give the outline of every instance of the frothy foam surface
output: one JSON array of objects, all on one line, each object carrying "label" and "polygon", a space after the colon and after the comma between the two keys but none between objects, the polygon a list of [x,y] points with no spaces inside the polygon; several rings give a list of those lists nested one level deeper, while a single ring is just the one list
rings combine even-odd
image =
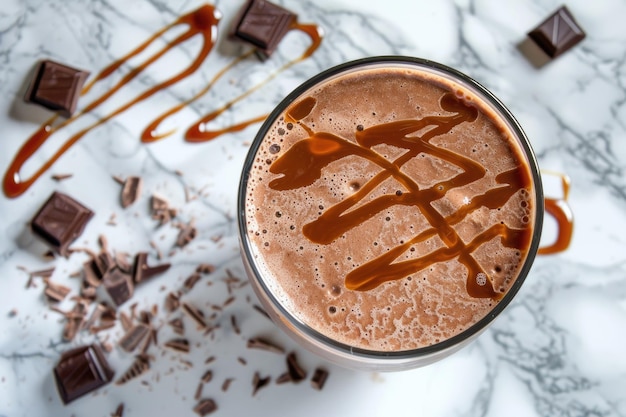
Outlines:
[{"label": "frothy foam surface", "polygon": [[[322,333],[345,344],[370,350],[399,351],[431,345],[456,335],[486,316],[513,284],[525,258],[534,221],[534,195],[524,154],[504,123],[473,95],[451,82],[407,68],[363,70],[336,78],[307,92],[273,123],[257,152],[247,187],[245,208],[248,233],[255,262],[270,290],[295,317]],[[298,156],[301,169],[311,169],[306,159],[317,155],[331,160],[320,168],[319,178],[279,190],[276,185],[295,172],[277,173],[278,161],[313,136],[305,153]],[[378,268],[384,272],[407,264],[409,273],[379,281],[372,289],[347,289],[346,275],[391,253],[397,254],[390,266]],[[392,122],[423,120],[434,119],[417,130],[410,128],[401,140],[412,145],[428,136],[427,148],[404,160],[408,148],[385,141]],[[474,121],[449,122],[453,105],[445,105],[443,97],[452,94],[469,109],[479,109]],[[331,242],[315,243],[303,234],[303,227],[312,223],[320,229],[345,228]],[[455,155],[485,169],[480,178],[457,184],[453,180],[467,170],[445,156]],[[502,176],[512,172],[523,186],[510,192],[502,202],[488,198],[490,190],[503,190]],[[344,216],[322,227],[315,221],[357,195],[352,204],[342,212]],[[432,216],[407,200],[417,195],[429,198]],[[460,240],[461,246],[471,247],[470,259],[452,255],[451,245]],[[498,227],[520,232],[517,241],[488,233]],[[495,290],[495,297],[470,296],[468,288],[488,288]],[[450,233],[431,223],[433,216],[443,218],[451,228]],[[355,152],[340,155],[336,144],[345,140]],[[372,146],[359,143],[360,134],[376,139]],[[386,176],[387,165],[400,165],[400,172]],[[468,278],[468,263],[475,261],[480,268]],[[379,141],[372,128],[384,126]],[[374,210],[375,203],[393,201]],[[354,224],[345,227],[348,217]]]}]

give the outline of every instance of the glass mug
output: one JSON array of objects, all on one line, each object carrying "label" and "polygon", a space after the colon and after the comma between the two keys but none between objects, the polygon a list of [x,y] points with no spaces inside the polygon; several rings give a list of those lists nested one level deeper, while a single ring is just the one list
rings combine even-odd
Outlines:
[{"label": "glass mug", "polygon": [[[564,179],[564,199],[545,201],[537,161],[526,135],[511,113],[492,93],[468,76],[446,66],[418,58],[398,56],[380,56],[353,61],[328,69],[300,85],[279,104],[261,127],[246,158],[239,187],[238,214],[241,250],[248,277],[264,308],[276,324],[307,349],[329,361],[348,368],[375,371],[397,371],[427,365],[451,354],[475,339],[511,302],[528,274],[537,252],[553,253],[566,249],[572,234],[572,217],[566,200],[567,184]],[[556,217],[560,234],[555,244],[539,249],[544,210]]]}]

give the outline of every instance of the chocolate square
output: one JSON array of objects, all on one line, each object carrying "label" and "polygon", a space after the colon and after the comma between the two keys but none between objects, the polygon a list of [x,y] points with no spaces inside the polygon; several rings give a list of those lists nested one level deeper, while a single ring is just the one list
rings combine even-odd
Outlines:
[{"label": "chocolate square", "polygon": [[31,221],[31,228],[34,234],[40,238],[54,251],[64,256],[68,256],[68,246],[82,234],[87,223],[93,216],[93,212],[72,198],[60,192],[54,192]]},{"label": "chocolate square", "polygon": [[567,8],[563,5],[527,35],[551,58],[555,58],[570,49],[584,39],[586,35]]},{"label": "chocolate square", "polygon": [[288,10],[265,0],[249,0],[242,10],[239,17],[236,21],[231,36],[239,39],[250,44],[256,48],[257,55],[263,60],[269,58],[285,35],[291,28],[297,17],[295,14]]},{"label": "chocolate square", "polygon": [[39,64],[35,72],[35,76],[30,85],[25,96],[25,101],[38,104],[53,111],[57,111],[65,117],[70,117],[74,112],[83,86],[89,74],[89,72],[74,68],[49,60],[43,60]]},{"label": "chocolate square", "polygon": [[76,348],[63,353],[58,364],[54,369],[54,374],[58,390],[62,400],[66,404],[108,383],[112,380],[114,373],[110,367],[102,351],[98,345],[89,345]]}]

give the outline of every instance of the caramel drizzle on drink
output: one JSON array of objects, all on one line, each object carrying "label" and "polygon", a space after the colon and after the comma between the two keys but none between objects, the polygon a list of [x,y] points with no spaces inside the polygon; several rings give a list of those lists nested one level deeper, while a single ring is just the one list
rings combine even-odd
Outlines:
[{"label": "caramel drizzle on drink", "polygon": [[[329,132],[315,132],[302,122],[316,104],[316,99],[308,97],[293,105],[286,113],[285,121],[299,124],[310,136],[295,143],[270,166],[270,173],[282,175],[269,183],[270,188],[277,191],[298,189],[312,184],[320,178],[324,167],[347,156],[356,155],[376,164],[382,169],[352,195],[327,209],[315,220],[303,226],[302,232],[311,242],[327,245],[347,232],[394,205],[411,206],[417,208],[429,222],[431,227],[348,273],[345,278],[345,285],[349,290],[368,291],[388,281],[397,280],[424,269],[436,263],[456,259],[468,269],[466,286],[469,296],[499,300],[504,295],[494,288],[493,281],[473,257],[472,252],[491,239],[499,237],[503,246],[519,250],[520,254],[525,253],[532,237],[531,228],[515,229],[503,224],[495,224],[465,244],[452,226],[463,220],[467,215],[481,207],[496,209],[503,206],[520,188],[528,190],[531,180],[526,169],[520,167],[498,174],[495,179],[500,186],[478,195],[451,215],[444,217],[432,206],[432,202],[443,197],[451,189],[469,184],[485,176],[485,168],[474,160],[432,144],[432,139],[448,132],[462,123],[471,122],[477,118],[479,110],[466,104],[450,92],[440,98],[440,107],[450,115],[396,121],[372,126],[356,132],[356,143]],[[447,180],[439,182],[428,188],[422,188],[411,178],[400,170],[403,165],[423,152],[458,166],[462,172]],[[412,246],[436,235],[444,242],[445,246],[417,259],[394,262]],[[392,176],[401,187],[395,194],[380,196],[355,208],[370,192]],[[387,144],[407,151],[391,162],[371,149],[378,144]],[[426,128],[426,132],[416,136],[409,136]]]},{"label": "caramel drizzle on drink", "polygon": [[[207,58],[216,43],[217,28],[221,15],[214,6],[208,4],[180,17],[172,23],[163,27],[140,45],[123,57],[113,62],[94,77],[81,91],[81,96],[87,94],[95,84],[109,77],[132,58],[143,52],[158,38],[178,25],[187,25],[187,30],[149,57],[140,65],[134,68],[111,88],[68,119],[62,120],[56,115],[44,122],[19,150],[7,170],[3,180],[3,190],[7,197],[14,198],[22,194],[56,162],[62,155],[91,130],[101,125],[160,91],[167,88],[193,74]],[[181,72],[150,88],[136,97],[72,136],[28,178],[23,178],[20,174],[22,167],[53,134],[78,120],[82,116],[91,112],[104,103],[119,90],[134,79],[147,68],[171,50],[195,36],[202,36],[202,47],[191,63]],[[254,123],[262,122],[267,116],[260,116],[239,124],[210,132],[201,132],[205,123],[213,119],[227,110],[236,102],[246,97],[261,86],[259,85],[202,119],[190,129],[186,136],[189,141],[201,141],[213,139],[223,134],[240,130]],[[292,29],[299,30],[310,36],[312,43],[303,55],[285,65],[262,83],[267,83],[282,71],[308,57],[319,47],[322,37],[322,30],[316,25],[294,23]],[[143,133],[141,137],[142,142],[152,142],[168,135],[153,136],[153,132],[165,118],[175,113],[210,90],[216,80],[213,80],[202,92],[174,108],[155,120]],[[238,63],[252,54],[251,50],[237,58],[218,74],[218,78]]]}]

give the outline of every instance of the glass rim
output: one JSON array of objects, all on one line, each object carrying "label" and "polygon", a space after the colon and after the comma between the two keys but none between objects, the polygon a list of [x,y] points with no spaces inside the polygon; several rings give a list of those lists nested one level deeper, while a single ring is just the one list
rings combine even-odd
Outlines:
[{"label": "glass rim", "polygon": [[[323,71],[303,82],[290,93],[277,105],[264,122],[255,136],[244,162],[238,192],[238,218],[240,245],[247,262],[264,294],[271,302],[277,313],[288,319],[290,326],[294,327],[309,339],[337,351],[342,356],[358,357],[368,360],[388,362],[404,362],[446,351],[479,334],[508,306],[518,292],[529,272],[539,247],[544,217],[544,197],[540,172],[536,157],[529,140],[518,122],[509,109],[490,91],[477,81],[466,74],[448,66],[434,61],[416,57],[397,55],[383,55],[352,60],[332,67]],[[400,351],[381,351],[356,347],[337,341],[312,328],[283,307],[265,283],[258,269],[251,250],[247,227],[245,205],[249,175],[262,140],[275,121],[289,105],[315,86],[335,76],[363,68],[381,65],[417,67],[458,82],[465,88],[469,89],[491,107],[513,133],[527,160],[533,186],[535,199],[534,228],[531,241],[525,259],[514,282],[507,292],[487,314],[467,329],[453,336],[432,345]]]}]

